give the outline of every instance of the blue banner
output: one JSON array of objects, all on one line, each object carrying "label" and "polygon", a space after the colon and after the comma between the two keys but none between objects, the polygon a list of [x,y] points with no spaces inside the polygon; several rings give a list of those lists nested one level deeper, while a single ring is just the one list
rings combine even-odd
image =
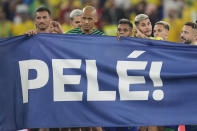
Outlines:
[{"label": "blue banner", "polygon": [[137,126],[156,125],[169,125],[192,124],[197,124],[197,47],[189,45],[154,40],[133,38],[122,38],[118,41],[116,37],[104,36],[76,35],[42,34],[30,37],[26,36],[22,36],[5,39],[0,39],[0,130],[5,131],[27,128],[56,127],[92,127],[96,126],[107,127]]}]

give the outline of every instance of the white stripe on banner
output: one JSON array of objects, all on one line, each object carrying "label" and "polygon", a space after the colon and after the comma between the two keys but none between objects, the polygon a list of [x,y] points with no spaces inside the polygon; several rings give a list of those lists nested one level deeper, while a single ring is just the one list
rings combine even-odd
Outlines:
[{"label": "white stripe on banner", "polygon": [[135,50],[127,57],[130,58],[136,58],[143,54],[145,51]]}]

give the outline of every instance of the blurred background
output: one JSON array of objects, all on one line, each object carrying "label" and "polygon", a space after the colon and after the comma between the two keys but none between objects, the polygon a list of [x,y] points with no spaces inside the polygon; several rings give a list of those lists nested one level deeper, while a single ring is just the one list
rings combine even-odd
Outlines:
[{"label": "blurred background", "polygon": [[145,13],[149,16],[153,26],[157,21],[162,20],[166,21],[170,24],[170,28],[169,41],[175,42],[179,42],[179,37],[181,29],[185,22],[191,21],[195,22],[197,19],[197,0],[0,0],[0,38],[4,38],[14,36],[21,35],[29,30],[34,29],[33,16],[34,12],[38,7],[42,6],[46,6],[51,10],[53,19],[59,21],[62,25],[65,32],[71,29],[70,24],[69,15],[72,10],[77,8],[81,9],[85,6],[90,5],[94,6],[97,10],[99,20],[96,24],[96,28],[102,31],[107,35],[115,36],[116,34],[118,20],[122,18],[128,18],[133,22],[136,15],[141,13]]}]

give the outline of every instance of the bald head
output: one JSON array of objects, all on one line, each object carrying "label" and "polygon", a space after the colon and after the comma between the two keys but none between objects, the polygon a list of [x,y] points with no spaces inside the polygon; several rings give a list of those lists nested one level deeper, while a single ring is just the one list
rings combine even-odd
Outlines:
[{"label": "bald head", "polygon": [[92,6],[87,6],[83,8],[83,13],[86,13],[96,15],[96,9]]},{"label": "bald head", "polygon": [[83,8],[82,20],[80,21],[82,22],[81,29],[85,34],[91,34],[93,32],[94,26],[97,21],[97,14],[96,9],[92,6],[85,6],[87,7]]}]

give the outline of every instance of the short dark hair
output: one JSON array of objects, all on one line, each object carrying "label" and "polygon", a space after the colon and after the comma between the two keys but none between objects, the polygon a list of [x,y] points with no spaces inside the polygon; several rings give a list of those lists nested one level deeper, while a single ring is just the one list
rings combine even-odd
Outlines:
[{"label": "short dark hair", "polygon": [[49,16],[51,16],[51,11],[46,7],[40,7],[36,9],[35,13],[44,11],[48,12]]},{"label": "short dark hair", "polygon": [[118,24],[125,24],[130,25],[128,26],[132,29],[133,28],[133,24],[127,19],[120,19]]},{"label": "short dark hair", "polygon": [[191,22],[186,22],[184,25],[192,27],[192,29],[193,29],[197,30],[197,23]]},{"label": "short dark hair", "polygon": [[164,21],[159,21],[154,24],[157,25],[159,24],[164,26],[163,27],[169,31],[170,29],[170,27],[168,23]]}]

